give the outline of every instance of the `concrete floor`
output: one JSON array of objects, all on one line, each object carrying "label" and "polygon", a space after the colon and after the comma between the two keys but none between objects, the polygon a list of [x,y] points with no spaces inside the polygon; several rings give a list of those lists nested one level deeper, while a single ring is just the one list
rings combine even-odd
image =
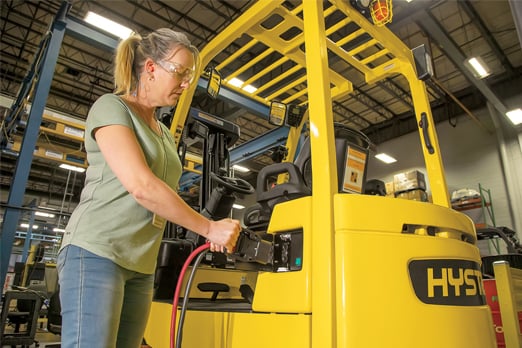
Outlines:
[{"label": "concrete floor", "polygon": [[35,340],[39,343],[38,348],[47,347],[51,348],[50,345],[54,347],[58,347],[61,341],[60,336],[53,333],[47,331],[47,318],[40,318],[37,331],[35,336]]},{"label": "concrete floor", "polygon": [[50,348],[53,347],[59,347],[59,345],[61,341],[59,336],[55,334],[46,331],[46,330],[42,329],[38,329],[37,333],[36,334],[35,339],[38,344],[38,346],[35,344],[31,345],[30,348],[36,347],[41,348],[46,347]]}]

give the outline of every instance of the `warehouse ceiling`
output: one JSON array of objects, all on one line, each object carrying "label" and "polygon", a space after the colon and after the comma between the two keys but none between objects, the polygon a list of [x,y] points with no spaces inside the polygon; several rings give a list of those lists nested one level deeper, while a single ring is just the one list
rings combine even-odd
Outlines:
[{"label": "warehouse ceiling", "polygon": [[[438,122],[455,122],[455,118],[466,110],[472,116],[473,111],[484,106],[487,100],[495,103],[522,92],[522,51],[509,2],[505,0],[473,1],[459,1],[393,0],[393,21],[387,26],[411,49],[424,44],[433,57],[434,75],[427,83],[434,118]],[[192,42],[200,49],[252,5],[254,1],[241,0],[109,1],[84,1],[72,0],[68,16],[82,20],[89,10],[144,34],[160,27],[167,27],[187,33]],[[83,122],[90,106],[99,96],[112,91],[112,52],[66,35],[61,47],[46,106],[50,110]],[[402,76],[392,76],[373,85],[366,84],[363,79],[353,81],[353,93],[334,102],[334,116],[337,121],[363,131],[376,144],[402,135],[417,129],[411,98]],[[16,98],[36,59],[38,50],[62,2],[58,0],[36,1],[2,0],[1,4],[1,17],[0,94],[12,100]],[[26,190],[53,201],[74,202],[78,200],[83,181],[83,174],[76,174],[57,168],[57,161],[35,158]],[[241,136],[237,144],[242,144],[274,128],[266,119],[253,114],[236,103],[224,100],[210,98],[203,89],[198,89],[193,99],[192,106],[240,125]],[[486,80],[477,81],[463,64],[462,57],[480,56],[492,72]],[[12,179],[16,161],[11,152],[3,151],[1,163],[1,183],[3,191],[8,189]],[[248,166],[255,171],[272,161],[273,150],[269,149],[248,162]],[[215,58],[211,65],[216,67],[240,47],[231,46]],[[241,58],[245,63],[257,55],[253,50],[244,52]],[[53,143],[43,132],[39,143]],[[294,9],[298,1],[288,1],[284,6]],[[10,105],[4,105],[2,120],[9,112]],[[255,174],[246,177],[249,181],[255,182]],[[490,100],[488,92],[500,99]],[[54,143],[55,147],[72,145]],[[18,133],[24,128],[21,122]]]}]

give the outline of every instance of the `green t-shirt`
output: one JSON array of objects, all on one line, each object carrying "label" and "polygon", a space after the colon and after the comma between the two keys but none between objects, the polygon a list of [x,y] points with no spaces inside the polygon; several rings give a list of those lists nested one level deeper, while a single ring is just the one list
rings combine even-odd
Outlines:
[{"label": "green t-shirt", "polygon": [[95,129],[109,125],[122,125],[130,128],[134,133],[142,149],[148,164],[154,174],[165,182],[173,189],[177,187],[182,171],[182,166],[176,149],[175,142],[167,127],[161,123],[162,137],[157,134],[137,115],[133,113],[119,96],[107,93],[95,102],[89,112],[86,123],[85,144],[89,165],[86,172],[85,184],[81,194],[80,200],[67,225],[62,244],[62,248],[66,245],[71,244],[81,247],[99,256],[108,258],[124,268],[141,273],[150,274],[154,273],[159,248],[165,224],[161,227],[152,225],[153,213],[141,206],[119,181],[106,162],[93,135]]}]

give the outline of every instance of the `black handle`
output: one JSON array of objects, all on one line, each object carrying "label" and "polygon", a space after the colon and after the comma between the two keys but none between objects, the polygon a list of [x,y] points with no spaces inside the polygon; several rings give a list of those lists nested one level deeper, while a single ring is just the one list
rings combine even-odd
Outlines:
[{"label": "black handle", "polygon": [[200,291],[205,292],[211,292],[213,293],[211,298],[211,302],[216,300],[219,293],[220,292],[229,292],[230,289],[228,285],[223,283],[209,282],[205,282],[203,283],[199,283],[197,286]]},{"label": "black handle", "polygon": [[425,112],[421,113],[421,120],[419,123],[419,127],[422,128],[425,145],[429,153],[430,154],[434,154],[435,151],[432,144],[431,145],[431,140],[428,133],[428,129],[429,125],[427,120],[427,116]]}]

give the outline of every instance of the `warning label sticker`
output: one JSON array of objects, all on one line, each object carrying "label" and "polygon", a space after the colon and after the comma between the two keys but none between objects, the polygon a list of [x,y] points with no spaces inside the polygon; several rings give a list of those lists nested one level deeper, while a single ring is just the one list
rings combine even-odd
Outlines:
[{"label": "warning label sticker", "polygon": [[367,154],[364,152],[349,146],[348,145],[346,155],[346,159],[345,161],[346,165],[344,173],[343,188],[343,192],[350,192],[361,193],[362,191]]}]

